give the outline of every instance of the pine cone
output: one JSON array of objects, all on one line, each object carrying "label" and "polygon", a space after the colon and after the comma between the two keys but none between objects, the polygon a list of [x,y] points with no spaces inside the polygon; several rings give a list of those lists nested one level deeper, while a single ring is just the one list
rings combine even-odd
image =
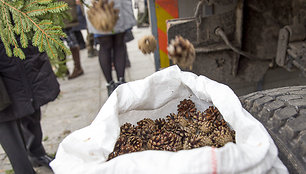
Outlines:
[{"label": "pine cone", "polygon": [[204,113],[206,120],[212,121],[214,122],[221,117],[221,114],[217,108],[213,106],[209,106],[209,108],[204,111]]},{"label": "pine cone", "polygon": [[214,128],[215,128],[213,123],[210,121],[198,121],[198,127],[201,132],[205,134],[208,134],[213,132]]},{"label": "pine cone", "polygon": [[177,120],[178,116],[176,114],[172,113],[169,114],[171,115],[167,115],[166,117],[166,121],[165,125],[161,128],[164,130],[171,131],[177,129],[178,125],[177,124]]},{"label": "pine cone", "polygon": [[126,144],[127,138],[126,136],[122,135],[120,136],[119,137],[117,141],[116,140],[115,146],[113,152],[109,154],[107,161],[112,159],[120,155],[121,153],[120,154],[121,150],[121,146],[122,147]]},{"label": "pine cone", "polygon": [[127,145],[122,146],[120,150],[120,154],[119,152],[118,156],[124,154],[135,152],[137,152],[137,149],[133,146],[129,144],[125,144]]},{"label": "pine cone", "polygon": [[188,69],[192,70],[193,63],[195,60],[195,51],[194,47],[188,40],[183,38],[180,36],[176,36],[175,39],[172,39],[167,49],[169,58],[170,59],[172,60],[174,64],[178,64],[180,66],[184,68],[190,68]]},{"label": "pine cone", "polygon": [[197,129],[198,129],[196,124],[194,123],[190,124],[186,127],[183,127],[183,131],[184,129],[188,134],[192,135],[196,135],[197,133]]},{"label": "pine cone", "polygon": [[144,118],[144,119],[139,121],[138,123],[137,121],[137,126],[141,128],[153,128],[151,129],[155,128],[155,123],[152,119],[148,118]]},{"label": "pine cone", "polygon": [[217,108],[213,106],[211,106],[206,110],[204,111],[205,119],[206,120],[211,121],[217,129],[221,126],[224,127],[228,127],[227,123],[223,118],[223,117]]},{"label": "pine cone", "polygon": [[142,140],[146,142],[152,135],[154,131],[155,132],[156,131],[156,127],[155,123],[152,119],[146,118],[142,120],[138,122],[137,121],[136,132],[137,130],[137,134],[141,139],[142,137]]},{"label": "pine cone", "polygon": [[138,46],[140,50],[141,50],[143,54],[149,54],[155,51],[157,46],[157,42],[154,36],[152,35],[148,35],[146,36],[145,36],[138,40]]},{"label": "pine cone", "polygon": [[166,131],[161,134],[155,135],[150,138],[147,144],[149,150],[162,150],[173,151],[177,151],[182,149],[182,144],[181,137],[171,132]]},{"label": "pine cone", "polygon": [[230,142],[234,142],[234,138],[233,137],[232,132],[229,128],[223,127],[222,126],[218,128],[220,129],[218,130],[214,130],[213,139],[215,143],[216,148],[217,147],[221,147],[225,145],[226,143]]},{"label": "pine cone", "polygon": [[231,134],[233,139],[233,143],[236,143],[235,135],[236,135],[235,131],[233,130],[231,130]]},{"label": "pine cone", "polygon": [[193,118],[196,113],[197,113],[197,109],[195,108],[195,104],[189,99],[185,99],[182,101],[180,101],[180,104],[176,107],[178,107],[177,112],[178,110],[178,115],[181,115],[188,119],[189,119]]},{"label": "pine cone", "polygon": [[197,134],[199,135],[193,135],[185,139],[183,146],[183,149],[186,150],[190,149],[197,148],[205,146],[212,146],[213,144],[213,142],[210,137],[201,135],[202,134]]},{"label": "pine cone", "polygon": [[108,161],[118,156],[119,156],[119,155],[118,151],[114,151],[110,153],[107,160]]},{"label": "pine cone", "polygon": [[127,138],[128,137],[123,135],[119,137],[115,144],[114,151],[120,151],[121,147],[126,144]]},{"label": "pine cone", "polygon": [[184,131],[184,127],[180,126],[179,127],[175,127],[177,128],[170,131],[176,134],[182,138],[182,141],[186,140],[184,139],[190,136],[192,135],[185,130]]},{"label": "pine cone", "polygon": [[142,139],[136,136],[132,136],[127,139],[127,143],[125,143],[133,147],[136,151],[140,151],[143,150],[143,141],[141,140]]},{"label": "pine cone", "polygon": [[178,128],[177,127],[177,126],[175,122],[173,121],[175,120],[168,120],[164,126],[163,126],[161,130],[164,131],[172,131]]},{"label": "pine cone", "polygon": [[187,127],[190,123],[189,121],[185,119],[186,118],[181,115],[179,115],[176,120],[177,124],[178,124],[183,127]]},{"label": "pine cone", "polygon": [[166,116],[166,120],[169,122],[173,122],[172,121],[175,123],[178,117],[178,115],[174,113],[170,113],[170,114]]},{"label": "pine cone", "polygon": [[162,127],[166,124],[166,120],[164,118],[160,118],[155,120],[155,125],[156,125],[158,129],[162,129]]},{"label": "pine cone", "polygon": [[119,17],[119,11],[118,9],[114,9],[114,3],[113,1],[109,3],[108,4],[108,0],[99,0],[98,2],[94,0],[93,2],[93,6],[89,8],[88,12],[87,10],[88,18],[91,23],[97,30],[105,32],[111,32],[115,26],[117,21]]},{"label": "pine cone", "polygon": [[120,135],[131,136],[136,135],[136,131],[135,126],[129,123],[126,123],[120,127]]},{"label": "pine cone", "polygon": [[204,112],[197,111],[193,116],[193,119],[196,121],[202,121],[206,120],[206,117]]}]

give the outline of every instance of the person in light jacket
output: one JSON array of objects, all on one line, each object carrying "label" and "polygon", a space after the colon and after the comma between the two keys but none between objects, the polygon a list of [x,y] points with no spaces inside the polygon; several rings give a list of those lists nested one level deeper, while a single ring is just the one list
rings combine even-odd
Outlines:
[{"label": "person in light jacket", "polygon": [[[99,62],[103,73],[106,80],[108,84],[107,85],[108,95],[110,95],[117,86],[125,82],[124,73],[125,73],[126,55],[127,54],[126,50],[126,46],[124,40],[125,33],[136,25],[136,20],[133,12],[132,1],[130,0],[113,0],[114,4],[115,2],[114,8],[119,9],[119,18],[112,32],[107,33],[100,31],[93,27],[92,23],[88,19],[87,11],[88,9],[85,5],[85,13],[87,22],[87,26],[90,33],[93,33],[98,44],[100,44],[100,48],[98,58],[99,56]],[[116,71],[118,84],[114,82],[112,76],[112,51],[113,53],[113,58],[114,66]],[[88,0],[84,3],[91,4],[91,0]]]}]

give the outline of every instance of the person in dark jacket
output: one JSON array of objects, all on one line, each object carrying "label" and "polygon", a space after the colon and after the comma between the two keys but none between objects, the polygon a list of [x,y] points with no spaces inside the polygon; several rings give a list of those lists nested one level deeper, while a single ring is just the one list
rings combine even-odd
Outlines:
[{"label": "person in dark jacket", "polygon": [[14,170],[15,174],[30,174],[35,173],[32,166],[39,166],[43,165],[49,167],[49,164],[53,159],[47,155],[42,144],[42,133],[40,121],[41,117],[40,107],[45,104],[56,99],[60,91],[58,82],[54,74],[47,55],[46,53],[40,53],[36,47],[30,46],[27,48],[23,49],[27,59],[22,60],[16,57],[7,57],[3,44],[0,41],[0,76],[3,82],[1,89],[1,94],[7,94],[9,104],[2,105],[0,112],[0,142],[8,157]]}]

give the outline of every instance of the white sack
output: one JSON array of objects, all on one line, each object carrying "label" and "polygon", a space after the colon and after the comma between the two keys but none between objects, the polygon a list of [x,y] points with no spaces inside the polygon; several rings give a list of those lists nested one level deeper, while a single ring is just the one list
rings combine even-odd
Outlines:
[{"label": "white sack", "polygon": [[[198,76],[189,72],[182,72],[176,65],[155,73],[142,80],[127,83],[120,86],[115,90],[106,102],[91,125],[74,132],[65,138],[60,144],[54,161],[50,164],[56,174],[164,174],[175,174],[234,173],[288,173],[287,169],[282,163],[277,156],[277,149],[271,138],[263,126],[246,111],[243,109],[239,100],[232,90],[227,86],[211,80],[203,76]],[[190,150],[182,150],[177,152],[157,151],[145,151],[132,153],[119,156],[107,162],[105,162],[110,152],[112,152],[115,143],[119,135],[121,125],[127,122],[135,124],[141,119],[149,117],[153,119],[164,117],[170,113],[175,112],[180,101],[189,97],[194,101],[198,110],[203,111],[211,105],[215,105],[219,110],[225,119],[232,127],[236,132],[236,144],[230,142],[221,148],[203,147]]]}]

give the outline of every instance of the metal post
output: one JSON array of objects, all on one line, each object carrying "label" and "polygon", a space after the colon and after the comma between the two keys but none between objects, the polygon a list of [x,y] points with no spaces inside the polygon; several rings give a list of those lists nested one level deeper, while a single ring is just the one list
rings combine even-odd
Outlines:
[{"label": "metal post", "polygon": [[[158,40],[158,36],[157,21],[155,7],[155,0],[147,0],[148,4],[150,20],[150,23],[153,36]],[[160,68],[160,60],[159,45],[157,41],[157,48],[154,53],[155,67],[155,71],[158,71]]]}]

